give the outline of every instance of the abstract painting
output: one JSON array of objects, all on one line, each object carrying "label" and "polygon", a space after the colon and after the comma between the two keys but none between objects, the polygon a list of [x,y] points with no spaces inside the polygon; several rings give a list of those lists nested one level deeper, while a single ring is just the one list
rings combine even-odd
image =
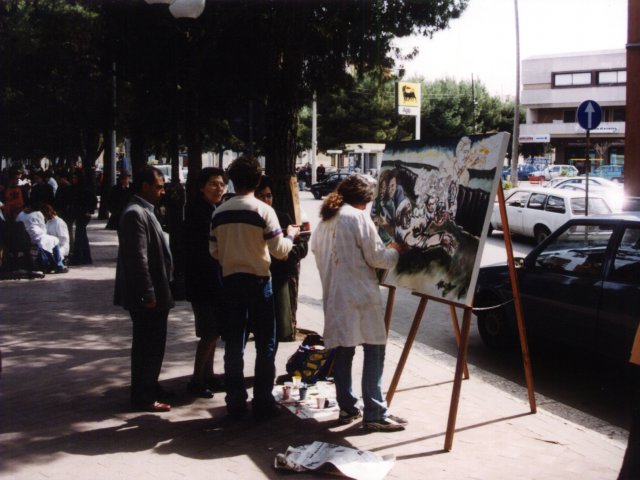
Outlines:
[{"label": "abstract painting", "polygon": [[420,142],[407,142],[388,144],[383,157],[379,176],[377,193],[370,212],[381,237],[386,244],[396,243],[401,253],[397,266],[384,274],[383,283],[403,288],[458,304],[471,306],[483,248],[510,135],[506,132],[488,135],[468,136],[431,146]]}]

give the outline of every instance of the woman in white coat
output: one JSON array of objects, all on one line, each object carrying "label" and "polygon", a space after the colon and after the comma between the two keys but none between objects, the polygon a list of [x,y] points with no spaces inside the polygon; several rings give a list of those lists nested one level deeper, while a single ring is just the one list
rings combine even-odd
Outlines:
[{"label": "woman in white coat", "polygon": [[60,254],[64,258],[68,257],[70,249],[70,237],[68,227],[65,221],[57,215],[57,213],[51,205],[44,204],[41,209],[46,221],[46,230],[48,234],[57,237],[59,241]]},{"label": "woman in white coat", "polygon": [[[338,404],[340,408],[339,422],[347,424],[363,415],[363,428],[374,431],[394,431],[404,429],[405,420],[390,414],[382,394],[381,383],[387,337],[384,322],[384,308],[375,269],[388,269],[394,267],[400,256],[395,249],[385,247],[370,216],[365,211],[367,205],[374,198],[374,186],[367,178],[360,175],[352,175],[339,184],[338,189],[325,198],[320,214],[322,221],[312,236],[311,245],[320,275],[323,289],[323,305],[325,318],[324,339],[326,348],[335,348],[334,377]],[[362,380],[363,413],[357,407],[358,398],[352,392],[352,362],[357,345],[363,345],[364,361]]]}]

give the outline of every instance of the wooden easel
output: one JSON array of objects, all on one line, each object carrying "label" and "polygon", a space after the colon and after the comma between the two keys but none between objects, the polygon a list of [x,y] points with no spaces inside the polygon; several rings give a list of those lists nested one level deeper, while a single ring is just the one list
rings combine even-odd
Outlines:
[{"label": "wooden easel", "polygon": [[[429,299],[449,305],[458,351],[457,359],[445,438],[444,449],[450,452],[452,448],[462,381],[469,378],[467,363],[467,352],[473,306],[461,304],[414,292],[412,294],[419,297],[420,301],[415,316],[399,361],[387,393],[386,401],[389,405],[393,398],[413,343],[417,334],[427,303]],[[531,413],[536,413],[537,410],[533,385],[533,378],[520,296],[506,211],[501,181],[498,187],[498,199],[506,249],[517,323]],[[396,287],[382,284],[389,289],[385,314],[385,325],[388,333],[390,326]],[[456,307],[463,309],[462,328],[458,323]]]}]

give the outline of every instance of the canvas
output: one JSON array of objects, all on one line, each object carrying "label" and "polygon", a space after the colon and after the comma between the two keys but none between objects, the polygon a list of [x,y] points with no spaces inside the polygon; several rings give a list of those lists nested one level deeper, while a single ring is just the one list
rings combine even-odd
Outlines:
[{"label": "canvas", "polygon": [[484,243],[510,135],[506,132],[491,135],[469,136],[438,145],[427,145],[417,142],[389,144],[385,150],[378,180],[378,188],[371,212],[372,217],[385,244],[395,243],[399,245],[400,259],[396,267],[386,272],[383,278],[385,284],[401,287],[458,304],[471,306]]}]

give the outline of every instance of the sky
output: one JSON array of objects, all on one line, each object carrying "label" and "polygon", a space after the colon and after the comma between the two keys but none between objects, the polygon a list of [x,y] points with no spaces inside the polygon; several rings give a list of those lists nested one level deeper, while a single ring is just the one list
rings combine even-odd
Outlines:
[{"label": "sky", "polygon": [[[404,64],[407,72],[405,78],[421,76],[428,81],[447,77],[470,82],[472,77],[481,81],[492,95],[514,96],[516,91],[515,0],[470,0],[468,6],[459,19],[451,21],[448,29],[435,33],[432,39],[416,36],[396,40],[398,46],[408,51],[414,46],[419,47],[420,53],[415,59]],[[601,50],[624,49],[627,41],[627,0],[518,0],[521,61],[532,56]]]}]

